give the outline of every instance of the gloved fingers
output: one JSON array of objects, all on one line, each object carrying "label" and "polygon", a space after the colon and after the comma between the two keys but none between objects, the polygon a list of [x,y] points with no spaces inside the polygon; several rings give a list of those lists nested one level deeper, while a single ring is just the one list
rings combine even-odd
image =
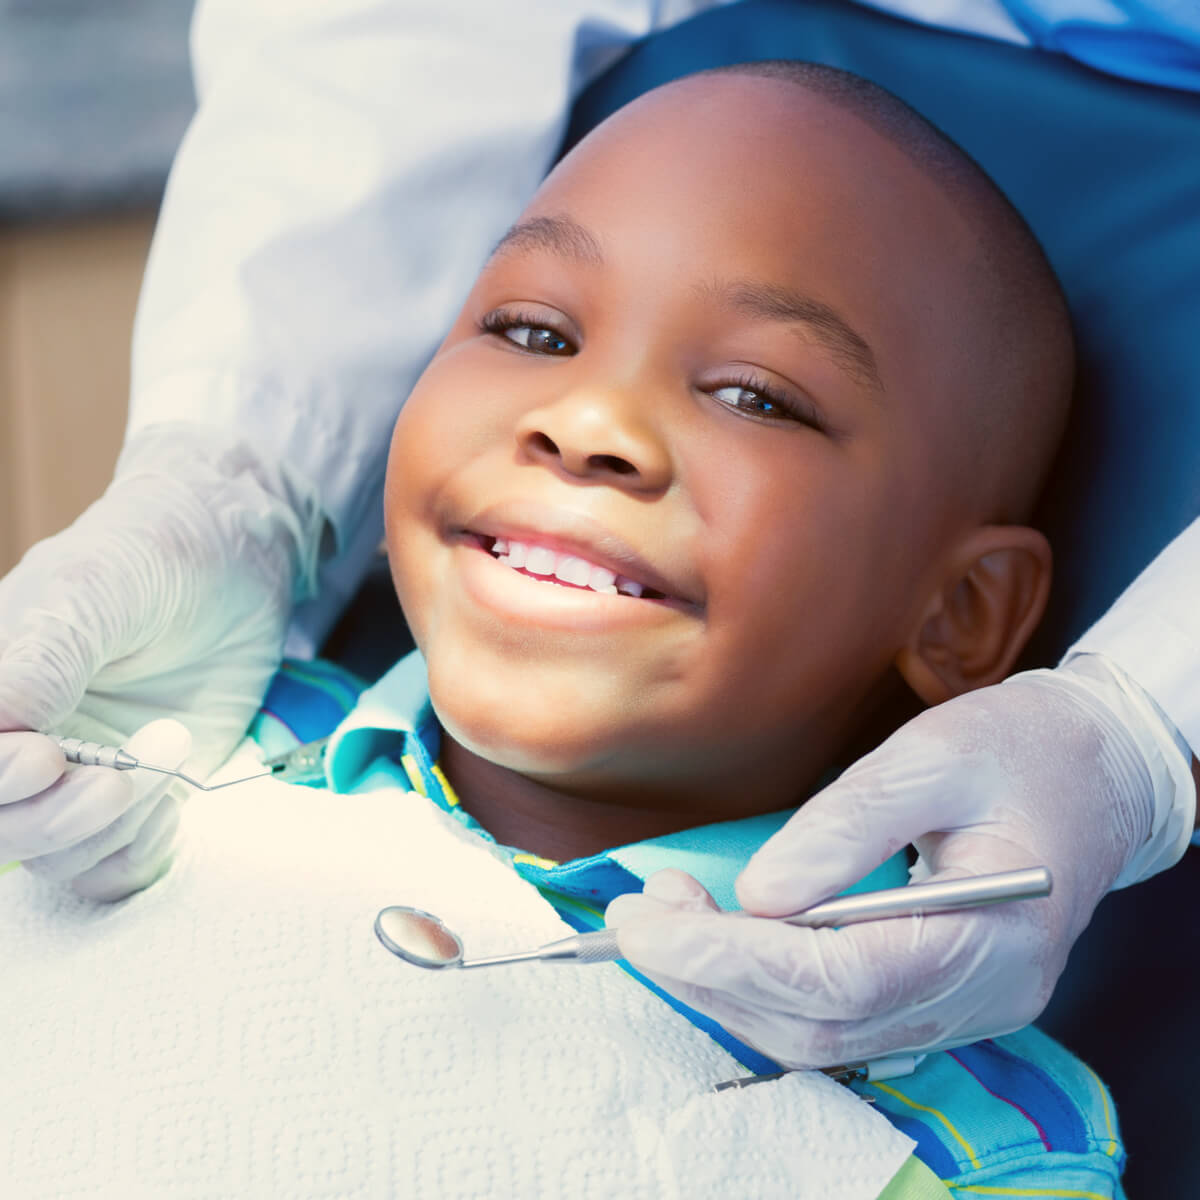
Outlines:
[{"label": "gloved fingers", "polygon": [[761,916],[787,916],[840,893],[921,836],[934,832],[970,828],[989,818],[985,803],[994,793],[995,766],[986,753],[973,754],[958,748],[953,753],[928,718],[940,709],[919,716],[811,799],[752,857],[736,883],[739,901],[746,910]]},{"label": "gloved fingers", "polygon": [[675,868],[665,868],[656,872],[645,881],[642,894],[670,906],[699,911],[719,911],[718,906],[710,894],[699,881],[685,871]]},{"label": "gloved fingers", "polygon": [[[72,887],[88,900],[119,901],[158,880],[170,865],[181,806],[170,789],[176,782],[169,775],[133,770],[138,798],[136,804],[108,829],[103,829],[85,844],[65,853],[57,865],[56,878],[73,878]],[[177,721],[166,718],[142,726],[124,746],[135,758],[177,771],[192,748],[192,734]],[[25,864],[35,871],[38,864]]]},{"label": "gloved fingers", "polygon": [[[54,787],[22,805],[9,807],[23,808],[28,840],[42,839],[39,853],[15,853],[7,856],[25,859],[27,867],[37,875],[58,881],[74,878],[92,869],[97,863],[136,842],[145,824],[151,822],[151,832],[177,802],[164,795],[173,781],[169,775],[140,771],[122,772],[100,767],[70,770]],[[161,719],[144,726],[126,743],[130,754],[168,768],[177,768],[186,757],[191,743],[189,731],[175,720]],[[93,792],[114,798],[105,803],[95,803]]]},{"label": "gloved fingers", "polygon": [[38,858],[77,844],[118,819],[132,804],[135,794],[131,781],[119,772],[100,767],[80,767],[68,770],[50,786],[30,797],[0,806],[0,862]]},{"label": "gloved fingers", "polygon": [[180,805],[174,797],[168,794],[163,796],[132,842],[103,859],[89,870],[74,879],[71,887],[84,898],[104,902],[118,901],[156,882],[170,866],[180,819]]},{"label": "gloved fingers", "polygon": [[861,1020],[931,1002],[977,968],[994,943],[984,918],[973,914],[951,914],[868,923],[837,929],[805,929],[736,914],[718,916],[677,913],[620,925],[619,939],[623,955],[641,971],[732,995],[753,1008],[787,1010],[808,1021]]},{"label": "gloved fingers", "polygon": [[701,884],[685,872],[674,869],[664,869],[647,879],[642,893],[628,893],[617,896],[609,904],[605,913],[605,924],[611,928],[652,917],[659,917],[681,912],[718,912],[717,906]]},{"label": "gloved fingers", "polygon": [[22,732],[0,732],[0,805],[10,804],[34,796],[50,787],[65,771],[66,763],[62,752],[55,743],[40,733]]},{"label": "gloved fingers", "polygon": [[913,882],[932,882],[1028,868],[1043,865],[1044,854],[1016,840],[1015,835],[1023,832],[1015,822],[1002,831],[1000,827],[982,826],[988,832],[933,833],[915,840],[920,853],[920,862],[912,871]]},{"label": "gloved fingers", "polygon": [[325,519],[317,490],[282,464],[255,454],[241,439],[220,437],[198,426],[171,425],[144,432],[126,443],[116,481],[70,528],[35,545],[15,568],[0,579],[0,730],[40,729],[117,742],[152,717],[185,712],[196,714],[197,761],[214,768],[239,741],[278,663],[291,610],[296,570],[312,585]]},{"label": "gloved fingers", "polygon": [[[826,1067],[927,1050],[928,1024],[919,1020],[910,1022],[877,1019],[863,1022],[819,1021],[795,1018],[785,1012],[756,1009],[725,993],[683,997],[685,1002],[710,1016],[737,1038],[784,1067],[804,1069]],[[673,992],[668,980],[654,980],[661,986]]]},{"label": "gloved fingers", "polygon": [[[675,978],[638,964],[638,969],[661,988],[719,1023],[733,1035],[785,1067],[810,1068],[951,1047],[1026,1025],[1041,1009],[1026,999],[1038,994],[1042,977],[1023,959],[1001,955],[978,976],[979,988],[959,990],[950,984],[928,1000],[861,1019],[815,1018],[781,1002],[766,1006],[748,1001],[743,995]],[[1017,993],[1017,1003],[1005,1006],[1006,992]]]},{"label": "gloved fingers", "polygon": [[938,780],[941,766],[929,763],[925,770],[902,771],[899,763],[886,770],[872,767],[843,777],[807,801],[753,856],[735,883],[739,901],[746,910],[762,916],[788,916],[840,893],[865,876],[921,834],[944,827],[949,806]]},{"label": "gloved fingers", "polygon": [[160,808],[169,809],[178,805],[174,798],[162,795],[169,780],[164,776],[164,783],[137,798],[132,805],[107,825],[79,841],[62,849],[26,860],[24,864],[28,870],[42,878],[57,882],[72,880],[88,871],[102,860],[132,844],[138,837],[143,827],[154,818]]},{"label": "gloved fingers", "polygon": [[21,634],[8,640],[0,656],[0,730],[53,729],[76,708],[99,664],[95,650],[70,623],[54,620],[41,613],[35,623],[24,622]]},{"label": "gloved fingers", "polygon": [[853,1036],[863,1023],[813,1021],[782,1010],[759,1008],[748,1004],[736,995],[680,980],[639,967],[640,971],[655,984],[690,1007],[714,1020],[735,1037],[785,1067],[812,1068],[835,1065],[877,1055],[856,1056],[855,1051],[860,1044],[873,1044],[869,1035],[865,1043]]}]

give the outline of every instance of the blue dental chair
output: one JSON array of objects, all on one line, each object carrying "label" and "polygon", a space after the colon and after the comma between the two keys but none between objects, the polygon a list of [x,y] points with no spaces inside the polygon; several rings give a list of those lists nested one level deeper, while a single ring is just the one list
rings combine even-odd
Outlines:
[{"label": "blue dental chair", "polygon": [[[1046,249],[1069,298],[1078,336],[1080,371],[1074,414],[1039,518],[1056,551],[1055,585],[1049,611],[1023,665],[1051,665],[1171,538],[1200,514],[1200,95],[1122,82],[1053,55],[927,28],[835,0],[751,0],[705,14],[644,41],[587,90],[576,105],[564,149],[634,95],[704,67],[765,58],[793,58],[825,63],[865,75],[906,100],[970,152],[1020,209]],[[1200,1197],[1200,1103],[1191,1080],[1200,1074],[1200,850],[1192,850],[1178,867],[1148,883],[1107,897],[1072,956],[1065,976],[1040,1025],[1092,1065],[1113,1090],[1129,1155],[1126,1185],[1131,1198]],[[370,578],[323,653],[371,676],[373,663],[389,666],[408,646],[380,647],[378,631],[396,629],[395,619],[371,620],[372,609],[396,610],[385,574]]]}]

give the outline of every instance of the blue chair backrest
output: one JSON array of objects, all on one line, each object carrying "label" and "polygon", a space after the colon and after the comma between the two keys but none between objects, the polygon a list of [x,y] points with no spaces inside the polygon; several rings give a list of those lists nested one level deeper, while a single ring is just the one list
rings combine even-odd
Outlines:
[{"label": "blue chair backrest", "polygon": [[1051,662],[1092,622],[1168,541],[1200,513],[1200,96],[1111,79],[1051,54],[927,28],[835,0],[748,0],[709,12],[646,40],[589,88],[576,104],[566,146],[633,97],[668,80],[711,66],[770,58],[802,59],[840,67],[872,79],[908,102],[966,149],[1005,191],[1039,237],[1067,293],[1078,337],[1081,376],[1068,435],[1038,516],[1055,549],[1056,569],[1050,608],[1026,661]]}]

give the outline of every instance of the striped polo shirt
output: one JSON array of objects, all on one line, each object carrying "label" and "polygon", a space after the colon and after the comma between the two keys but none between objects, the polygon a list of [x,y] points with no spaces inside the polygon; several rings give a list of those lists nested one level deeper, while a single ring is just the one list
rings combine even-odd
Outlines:
[{"label": "striped polo shirt", "polygon": [[[1109,1093],[1088,1066],[1031,1026],[1017,1033],[926,1056],[914,1074],[901,1079],[852,1086],[916,1143],[915,1156],[886,1189],[881,1200],[929,1200],[946,1195],[1085,1200],[1124,1196],[1118,1181],[1125,1159]],[[437,764],[441,732],[429,699],[423,660],[413,652],[369,689],[344,669],[322,662],[284,662],[250,731],[269,757],[325,738],[321,766],[309,780],[343,793],[396,785],[423,794],[482,839],[495,841],[463,807]],[[618,894],[641,890],[644,879],[663,866],[681,867],[703,883],[723,909],[737,908],[733,882],[752,853],[791,817],[793,810],[699,827],[560,863],[502,846],[515,870],[540,890],[567,923],[580,931],[600,927],[607,903]],[[624,962],[619,965],[726,1048],[751,1074],[769,1073],[780,1067],[705,1016],[676,1000]],[[903,884],[908,877],[899,855],[852,889],[869,890]]]}]

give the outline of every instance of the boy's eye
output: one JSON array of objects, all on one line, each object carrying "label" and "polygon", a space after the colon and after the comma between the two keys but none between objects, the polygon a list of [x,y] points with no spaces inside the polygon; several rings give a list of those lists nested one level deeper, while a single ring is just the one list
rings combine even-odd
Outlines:
[{"label": "boy's eye", "polygon": [[789,399],[757,380],[745,380],[711,389],[709,394],[721,403],[752,416],[767,420],[794,421],[820,429],[822,426],[815,412],[811,411],[810,407]]},{"label": "boy's eye", "polygon": [[575,353],[575,347],[570,341],[555,329],[547,325],[537,323],[533,320],[520,314],[499,310],[483,318],[481,325],[486,332],[499,336],[533,354],[556,356],[569,356]]},{"label": "boy's eye", "polygon": [[503,331],[503,336],[523,347],[534,352],[555,355],[571,354],[572,348],[568,342],[553,330],[545,327],[519,325],[510,327]]}]

